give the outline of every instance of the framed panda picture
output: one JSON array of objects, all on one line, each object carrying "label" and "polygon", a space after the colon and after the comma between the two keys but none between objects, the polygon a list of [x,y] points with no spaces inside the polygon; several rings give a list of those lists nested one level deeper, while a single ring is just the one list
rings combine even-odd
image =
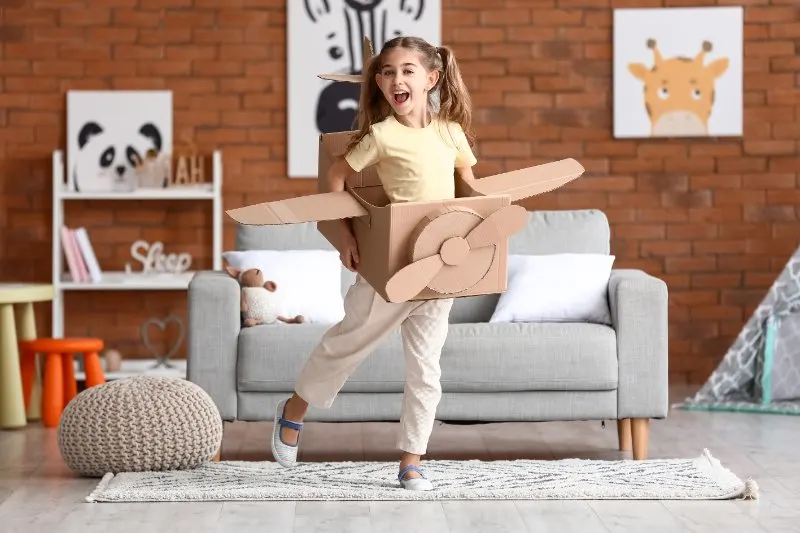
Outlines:
[{"label": "framed panda picture", "polygon": [[109,91],[67,91],[67,189],[72,192],[127,192],[136,188],[135,169],[138,162],[144,160],[149,150],[171,155],[173,147],[173,99],[171,91],[151,90],[134,91],[113,90]]}]

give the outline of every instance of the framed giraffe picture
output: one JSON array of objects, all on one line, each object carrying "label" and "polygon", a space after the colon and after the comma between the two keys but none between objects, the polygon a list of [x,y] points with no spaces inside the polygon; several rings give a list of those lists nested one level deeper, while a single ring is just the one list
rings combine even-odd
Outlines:
[{"label": "framed giraffe picture", "polygon": [[739,7],[702,7],[698,8],[635,8],[614,10],[613,62],[614,106],[614,134],[615,138],[741,136],[743,132],[743,9]]}]

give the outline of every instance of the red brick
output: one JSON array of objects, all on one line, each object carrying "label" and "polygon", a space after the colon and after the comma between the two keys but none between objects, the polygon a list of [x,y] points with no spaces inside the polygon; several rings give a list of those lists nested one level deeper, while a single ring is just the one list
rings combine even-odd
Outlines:
[{"label": "red brick", "polygon": [[645,193],[615,193],[611,192],[609,196],[609,205],[614,206],[623,206],[639,208],[643,208],[647,207],[652,208],[658,208],[661,204],[659,197],[656,195]]},{"label": "red brick", "polygon": [[782,57],[770,58],[771,69],[775,72],[791,71],[795,72],[800,70],[800,56],[788,57]]},{"label": "red brick", "polygon": [[[791,22],[784,22],[772,24],[770,26],[770,37],[774,39],[795,39],[800,37],[800,22],[793,21]],[[797,13],[795,10],[795,18],[797,18]]]},{"label": "red brick", "polygon": [[691,243],[684,241],[662,241],[658,242],[646,242],[641,244],[641,251],[642,257],[650,257],[654,256],[661,257],[670,257],[685,256],[690,254],[692,250]]},{"label": "red brick", "polygon": [[[743,314],[741,308],[719,305],[721,306],[699,306],[691,309],[690,316],[692,319],[707,320],[740,320]],[[724,346],[728,346],[729,341],[726,339],[721,341]]]},{"label": "red brick", "polygon": [[687,240],[704,239],[713,239],[717,237],[719,233],[716,225],[704,224],[668,224],[666,227],[666,239],[683,239]]},{"label": "red brick", "polygon": [[737,158],[732,157],[730,158],[720,158],[717,163],[716,171],[725,174],[731,174],[752,172],[763,171],[767,169],[767,160],[762,157],[745,157]]},{"label": "red brick", "polygon": [[707,272],[715,270],[716,264],[716,258],[712,256],[696,256],[694,257],[682,257],[678,258],[668,257],[665,258],[665,272],[669,273],[692,272]]},{"label": "red brick", "polygon": [[89,26],[110,25],[112,18],[111,13],[111,9],[93,6],[92,8],[73,7],[68,9],[61,9],[59,19],[60,25],[67,26]]},{"label": "red brick", "polygon": [[791,20],[798,15],[797,8],[792,7],[758,6],[752,6],[744,11],[744,20],[746,24],[756,22],[780,22],[786,19]]},{"label": "red brick", "polygon": [[689,208],[689,220],[692,222],[732,222],[742,220],[743,214],[742,206],[728,206],[714,207],[710,208],[706,207],[697,208],[693,207]]},{"label": "red brick", "polygon": [[693,189],[740,189],[742,182],[741,176],[735,175],[722,175],[716,174],[714,175],[696,175],[690,176],[690,188]]},{"label": "red brick", "polygon": [[697,241],[692,243],[692,253],[698,255],[721,254],[728,254],[745,253],[746,249],[745,243],[741,240],[708,240],[706,241]]},{"label": "red brick", "polygon": [[[528,92],[505,92],[503,95],[503,105],[511,107],[524,108],[522,107],[541,108],[551,108],[553,105],[553,96],[548,94],[540,94]],[[484,85],[484,89],[493,90],[490,88],[486,88]]]},{"label": "red brick", "polygon": [[634,156],[637,151],[637,146],[635,142],[629,141],[615,141],[613,142],[598,142],[588,143],[585,150],[587,155],[596,156],[596,155],[617,156]]},{"label": "red brick", "polygon": [[793,206],[775,205],[755,205],[752,204],[743,206],[744,220],[752,222],[765,221],[782,221],[797,220],[797,216]]},{"label": "red brick", "polygon": [[663,224],[638,224],[636,225],[623,225],[612,227],[612,234],[618,238],[643,240],[656,239],[661,239],[665,238],[665,228]]},{"label": "red brick", "polygon": [[638,147],[638,155],[641,157],[664,157],[687,157],[688,153],[688,147],[684,145],[680,145],[670,144],[666,145],[650,144],[643,144]]},{"label": "red brick", "polygon": [[771,125],[774,138],[779,139],[789,138],[792,139],[800,139],[800,122],[794,122],[792,123],[775,123]]},{"label": "red brick", "polygon": [[[583,143],[587,145],[584,149],[584,153],[588,146],[594,145],[596,141],[605,141],[608,137],[608,130],[604,127],[594,127],[590,126],[582,127],[575,127],[565,126],[561,128],[563,140],[568,141],[576,140],[593,141],[592,143]],[[610,154],[595,154],[600,155],[606,156]]]},{"label": "red brick", "polygon": [[584,57],[588,59],[601,59],[610,60],[612,57],[612,49],[609,44],[597,43],[586,43],[584,46]]},{"label": "red brick", "polygon": [[160,25],[162,18],[160,11],[145,11],[137,9],[121,8],[115,8],[113,11],[113,23],[115,27],[150,28],[154,28]]},{"label": "red brick", "polygon": [[792,56],[795,52],[795,47],[793,42],[788,40],[781,41],[775,40],[767,42],[750,42],[744,51],[745,57],[752,56],[765,56],[769,57],[784,56]]},{"label": "red brick", "polygon": [[704,288],[713,287],[737,287],[741,286],[742,275],[739,273],[698,273],[691,273],[692,287],[700,287]]},{"label": "red brick", "polygon": [[503,42],[506,33],[504,29],[493,27],[479,27],[475,28],[453,28],[453,41],[460,42],[496,43]]},{"label": "red brick", "polygon": [[712,205],[712,196],[711,191],[703,190],[683,192],[674,192],[666,191],[661,193],[660,204],[666,207],[706,207]]},{"label": "red brick", "polygon": [[742,176],[742,188],[747,189],[755,189],[759,190],[766,189],[790,189],[796,187],[796,180],[795,175],[790,173],[784,174],[771,173],[769,174],[750,174]]},{"label": "red brick", "polygon": [[689,147],[689,154],[691,157],[698,156],[712,156],[719,157],[740,156],[742,153],[741,143],[723,143],[706,144],[692,143]]},{"label": "red brick", "polygon": [[499,26],[528,25],[531,21],[531,11],[528,9],[520,8],[514,9],[506,8],[504,9],[496,9],[486,10],[473,14],[480,21],[477,23],[469,19],[461,20],[461,24],[454,24],[452,20],[450,23],[458,26],[465,25],[471,22],[473,27],[476,25],[487,26]]},{"label": "red brick", "polygon": [[718,190],[714,192],[714,204],[718,206],[733,205],[758,204],[762,204],[766,202],[766,196],[763,190],[733,190],[728,189],[724,190]]},{"label": "red brick", "polygon": [[756,238],[760,237],[767,238],[771,237],[771,222],[756,222],[758,223],[748,222],[728,223],[721,226],[720,234],[720,238],[725,239],[737,239]]}]

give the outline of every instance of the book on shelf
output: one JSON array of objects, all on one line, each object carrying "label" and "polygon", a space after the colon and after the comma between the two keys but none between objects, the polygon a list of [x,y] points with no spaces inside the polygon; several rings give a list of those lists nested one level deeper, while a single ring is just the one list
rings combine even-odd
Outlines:
[{"label": "book on shelf", "polygon": [[102,279],[102,273],[87,232],[83,226],[73,230],[65,225],[61,229],[61,243],[67,265],[67,269],[71,277],[72,281],[80,283],[99,283]]}]

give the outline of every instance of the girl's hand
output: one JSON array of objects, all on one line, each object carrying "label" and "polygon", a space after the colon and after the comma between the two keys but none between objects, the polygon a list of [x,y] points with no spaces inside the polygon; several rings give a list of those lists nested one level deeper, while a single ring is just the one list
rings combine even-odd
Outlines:
[{"label": "girl's hand", "polygon": [[359,262],[358,246],[354,235],[349,231],[343,231],[342,235],[343,245],[342,247],[343,251],[340,255],[340,259],[345,267],[352,272],[356,272],[358,262]]}]

